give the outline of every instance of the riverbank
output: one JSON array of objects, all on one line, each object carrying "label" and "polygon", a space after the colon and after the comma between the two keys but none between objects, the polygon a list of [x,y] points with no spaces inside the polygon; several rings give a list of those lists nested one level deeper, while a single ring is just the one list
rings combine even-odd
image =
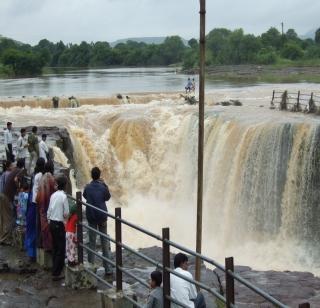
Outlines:
[{"label": "riverbank", "polygon": [[[256,82],[279,83],[309,82],[320,83],[320,65],[299,65],[295,66],[283,65],[255,65],[223,65],[211,66],[206,68],[207,78],[210,79],[220,79],[228,81],[241,82]],[[198,74],[198,70],[196,69],[183,71],[188,74]]]}]

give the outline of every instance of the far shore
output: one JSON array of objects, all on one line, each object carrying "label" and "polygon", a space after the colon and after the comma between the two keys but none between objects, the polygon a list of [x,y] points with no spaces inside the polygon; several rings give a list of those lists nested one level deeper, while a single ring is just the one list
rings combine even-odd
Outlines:
[{"label": "far shore", "polygon": [[[227,81],[241,82],[248,81],[255,82],[278,83],[307,82],[320,83],[320,65],[298,65],[294,66],[286,65],[261,65],[249,64],[247,65],[216,65],[207,67],[206,70],[207,78],[212,79],[219,79]],[[184,73],[191,74],[198,74],[198,69],[190,69],[184,71]]]}]

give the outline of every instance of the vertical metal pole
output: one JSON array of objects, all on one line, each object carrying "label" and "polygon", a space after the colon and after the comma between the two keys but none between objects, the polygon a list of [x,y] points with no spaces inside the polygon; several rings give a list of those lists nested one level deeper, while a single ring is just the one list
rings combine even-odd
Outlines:
[{"label": "vertical metal pole", "polygon": [[[197,219],[196,242],[196,251],[201,254],[202,242],[202,213],[203,191],[203,158],[204,136],[204,108],[205,86],[205,26],[206,4],[205,0],[200,0],[200,61],[199,84],[199,119],[198,142],[198,176],[197,199]],[[197,256],[196,260],[195,277],[197,281],[201,281],[201,260]]]},{"label": "vertical metal pole", "polygon": [[297,102],[297,111],[301,110],[300,109],[300,91],[298,91]]},{"label": "vertical metal pole", "polygon": [[83,247],[81,246],[83,243],[83,229],[82,225],[83,221],[82,208],[82,195],[81,191],[77,191],[79,192],[76,192],[76,200],[77,216],[78,220],[77,227],[77,238],[78,258],[78,262],[81,264],[83,264]]},{"label": "vertical metal pole", "polygon": [[163,292],[164,308],[170,308],[170,304],[171,304],[170,300],[167,299],[166,296],[170,296],[170,273],[166,271],[166,268],[170,268],[170,245],[168,244],[164,241],[165,239],[169,240],[170,238],[170,233],[169,228],[163,228],[162,231],[163,244],[162,242],[163,250],[163,261],[162,259],[163,267]]},{"label": "vertical metal pole", "polygon": [[233,257],[228,257],[230,258],[225,258],[225,267],[226,291],[226,307],[228,308],[232,306],[230,305],[235,303],[234,283],[234,279],[229,273],[228,275],[228,270],[234,271],[234,266]]},{"label": "vertical metal pole", "polygon": [[271,103],[272,105],[274,100],[275,94],[275,90],[273,90],[272,99]]},{"label": "vertical metal pole", "polygon": [[[122,267],[123,263],[122,262],[122,247],[118,244],[120,243],[121,245],[122,241],[122,224],[120,220],[116,219],[115,224],[115,229],[116,249],[116,288],[117,292],[122,291],[122,272],[119,267]],[[116,208],[115,211],[115,217],[121,219],[121,208]]]}]

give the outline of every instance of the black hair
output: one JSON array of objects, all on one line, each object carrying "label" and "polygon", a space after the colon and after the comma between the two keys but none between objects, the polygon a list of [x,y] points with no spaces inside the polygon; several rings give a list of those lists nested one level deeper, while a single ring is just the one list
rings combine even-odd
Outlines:
[{"label": "black hair", "polygon": [[37,126],[33,126],[32,128],[32,132],[35,133],[37,132]]},{"label": "black hair", "polygon": [[42,138],[47,138],[47,134],[42,134]]},{"label": "black hair", "polygon": [[67,180],[66,176],[62,175],[60,175],[56,180],[57,185],[57,189],[60,190],[65,190],[67,185]]},{"label": "black hair", "polygon": [[53,176],[54,172],[54,164],[52,160],[48,160],[45,164],[45,170],[43,171],[51,173]]},{"label": "black hair", "polygon": [[22,185],[22,189],[26,191],[30,189],[30,185],[29,184],[27,181],[23,181]]},{"label": "black hair", "polygon": [[12,122],[7,122],[7,126],[13,125],[12,124]]},{"label": "black hair", "polygon": [[20,132],[21,134],[26,132],[26,129],[25,128],[21,128]]},{"label": "black hair", "polygon": [[40,157],[37,160],[36,165],[34,170],[34,174],[40,173],[38,172],[44,173],[45,169],[45,162],[44,158]]},{"label": "black hair", "polygon": [[21,169],[25,168],[25,160],[21,158],[22,159],[18,159],[17,163],[16,167],[17,165],[17,168]]},{"label": "black hair", "polygon": [[157,271],[153,271],[151,274],[151,280],[153,280],[156,284],[156,285],[160,287],[162,282],[162,273],[160,271],[156,270]]},{"label": "black hair", "polygon": [[93,167],[95,168],[92,168],[91,172],[91,176],[93,180],[98,180],[100,178],[101,172],[99,168],[97,167]]},{"label": "black hair", "polygon": [[186,254],[182,253],[179,253],[175,255],[174,260],[174,268],[177,268],[181,266],[182,264],[183,263],[188,261],[188,258]]},{"label": "black hair", "polygon": [[4,161],[3,164],[3,172],[4,172],[9,168],[12,163],[10,160],[6,160],[8,161]]}]

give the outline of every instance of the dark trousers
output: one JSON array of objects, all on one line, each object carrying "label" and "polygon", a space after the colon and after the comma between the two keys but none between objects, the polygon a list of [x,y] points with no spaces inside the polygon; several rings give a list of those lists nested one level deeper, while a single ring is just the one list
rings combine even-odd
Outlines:
[{"label": "dark trousers", "polygon": [[61,273],[64,267],[65,259],[65,249],[66,241],[65,230],[63,222],[55,221],[50,220],[50,229],[52,237],[52,261],[53,259],[52,274],[54,276],[59,276]]},{"label": "dark trousers", "polygon": [[12,144],[7,144],[9,151],[6,150],[6,157],[8,161],[14,162],[15,158],[13,154]]},{"label": "dark trousers", "polygon": [[195,308],[206,308],[206,305],[204,297],[202,293],[200,292],[199,292],[196,299],[195,298],[194,305],[195,303]]},{"label": "dark trousers", "polygon": [[[104,237],[100,235],[101,246],[102,250],[102,255],[106,258],[110,259],[110,253],[111,255],[110,248],[110,241],[108,240]],[[96,249],[96,235],[97,235],[94,231],[90,230],[89,231],[89,246],[94,252]],[[107,222],[104,222],[100,224],[95,224],[89,223],[89,226],[103,233],[107,234]],[[104,260],[103,261],[103,265],[105,269],[105,273],[110,273],[112,270],[111,266]],[[88,262],[94,265],[95,255],[89,251],[88,252]]]}]

